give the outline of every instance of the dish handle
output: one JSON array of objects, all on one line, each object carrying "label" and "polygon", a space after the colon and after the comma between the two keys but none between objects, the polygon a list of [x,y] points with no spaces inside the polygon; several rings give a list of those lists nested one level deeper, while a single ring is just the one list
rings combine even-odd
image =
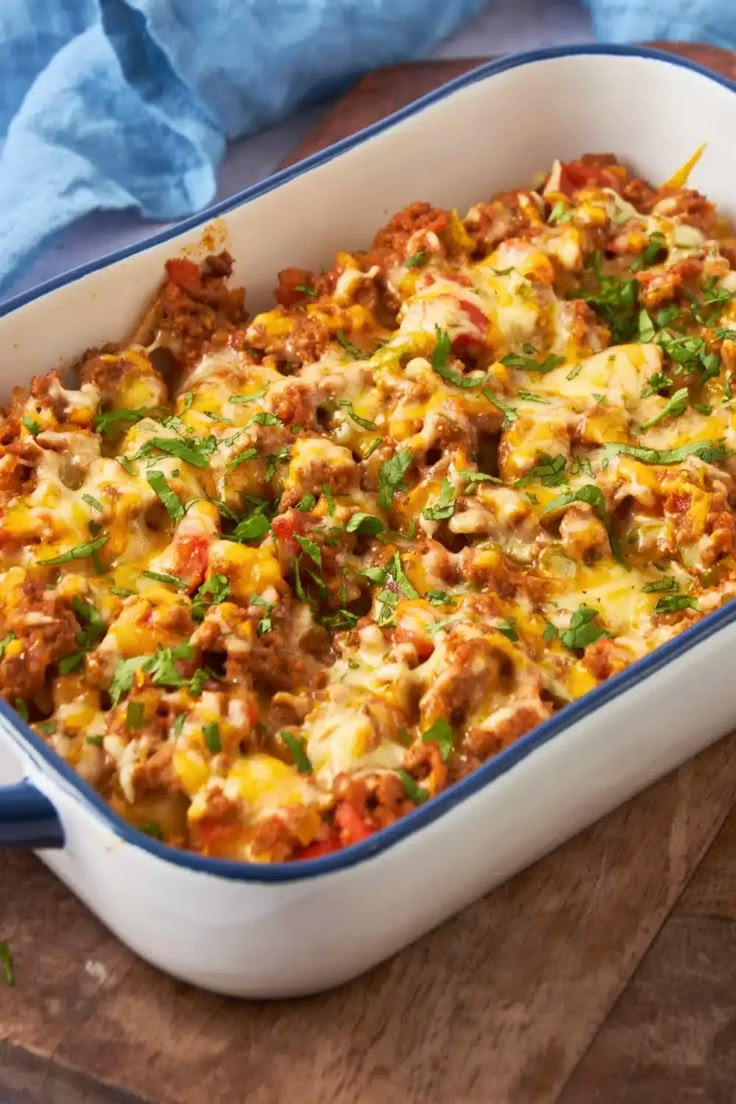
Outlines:
[{"label": "dish handle", "polygon": [[0,848],[63,848],[65,840],[63,827],[55,808],[46,796],[26,779],[14,785],[0,786]]}]

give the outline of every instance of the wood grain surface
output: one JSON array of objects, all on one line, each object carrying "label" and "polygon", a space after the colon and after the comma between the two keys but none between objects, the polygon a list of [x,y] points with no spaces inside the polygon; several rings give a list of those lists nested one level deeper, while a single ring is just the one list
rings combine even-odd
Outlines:
[{"label": "wood grain surface", "polygon": [[[417,1104],[733,1104],[736,1095],[736,734],[726,739],[371,973],[331,993],[298,1001],[238,1002],[202,993],[171,980],[132,956],[33,856],[0,853],[0,939],[12,947],[17,985],[0,987],[0,1101],[10,1104]],[[331,113],[301,155],[372,121],[473,63],[438,61],[370,75]],[[691,47],[695,58],[736,76],[736,57],[708,47]]]}]

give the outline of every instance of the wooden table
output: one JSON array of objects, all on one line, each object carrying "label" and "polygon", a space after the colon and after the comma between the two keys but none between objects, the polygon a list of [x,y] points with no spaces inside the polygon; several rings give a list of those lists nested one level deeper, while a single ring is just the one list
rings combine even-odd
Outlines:
[{"label": "wooden table", "polygon": [[[329,994],[297,1001],[239,1002],[206,995],[162,975],[127,952],[31,855],[0,854],[0,938],[14,950],[16,987],[0,986],[0,1099],[10,1104],[356,1104],[733,1104],[736,1099],[736,733],[371,973]],[[433,62],[370,75],[329,116],[301,154],[343,136],[467,68],[470,62]],[[690,47],[690,54],[736,76],[735,56],[707,47]]]}]

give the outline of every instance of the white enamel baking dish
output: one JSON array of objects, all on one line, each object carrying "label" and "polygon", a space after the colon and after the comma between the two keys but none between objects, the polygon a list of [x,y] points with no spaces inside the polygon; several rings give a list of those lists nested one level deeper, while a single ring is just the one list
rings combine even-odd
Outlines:
[{"label": "white enamel baking dish", "polygon": [[[0,844],[35,847],[46,864],[130,947],[163,970],[205,988],[242,997],[278,997],[309,993],[341,983],[385,958],[714,741],[736,724],[731,657],[736,639],[736,603],[731,603],[547,721],[462,782],[371,839],[340,853],[299,864],[263,866],[211,860],[165,847],[124,823],[4,705],[0,708]],[[90,345],[124,336],[160,282],[163,261],[185,248],[199,249],[203,226],[217,217],[213,233],[237,258],[234,278],[247,286],[251,310],[266,303],[277,270],[289,264],[310,267],[329,262],[336,247],[361,247],[393,211],[418,198],[462,209],[494,191],[523,184],[557,157],[572,158],[586,151],[615,150],[654,182],[666,179],[703,142],[709,143],[692,183],[736,217],[736,85],[674,57],[634,48],[598,46],[538,51],[483,66],[378,124],[171,231],[53,282],[6,305],[0,320],[0,363],[5,374],[3,390],[71,360]]]}]

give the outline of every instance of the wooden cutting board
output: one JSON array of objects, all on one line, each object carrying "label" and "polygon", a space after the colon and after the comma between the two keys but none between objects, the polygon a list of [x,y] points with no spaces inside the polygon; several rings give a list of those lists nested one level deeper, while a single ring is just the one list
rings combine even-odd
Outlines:
[{"label": "wooden cutting board", "polygon": [[[6,1104],[340,1104],[683,1104],[734,1104],[736,1094],[736,733],[372,972],[332,993],[299,1001],[237,1002],[204,994],[157,973],[120,945],[32,856],[0,854],[0,936],[13,950],[17,982],[13,989],[0,984],[0,1099]],[[345,97],[294,156],[303,156],[385,115],[478,62],[425,62],[369,75]],[[736,77],[736,55],[705,46],[669,47]]]}]

